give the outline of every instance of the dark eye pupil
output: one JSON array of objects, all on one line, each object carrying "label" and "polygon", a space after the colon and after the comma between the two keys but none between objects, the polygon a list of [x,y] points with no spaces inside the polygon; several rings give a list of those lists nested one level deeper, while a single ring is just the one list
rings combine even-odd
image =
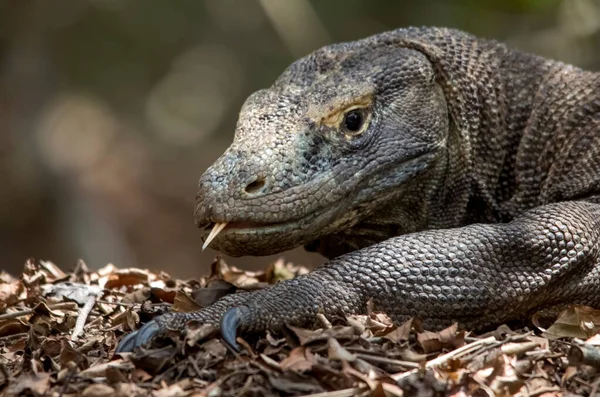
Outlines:
[{"label": "dark eye pupil", "polygon": [[362,114],[357,110],[353,110],[348,112],[345,116],[344,122],[347,129],[347,130],[355,132],[359,130],[361,128],[363,120]]}]

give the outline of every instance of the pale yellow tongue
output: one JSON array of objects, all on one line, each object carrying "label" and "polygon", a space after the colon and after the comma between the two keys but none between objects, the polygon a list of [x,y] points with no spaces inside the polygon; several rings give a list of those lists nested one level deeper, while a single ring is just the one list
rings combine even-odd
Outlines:
[{"label": "pale yellow tongue", "polygon": [[206,249],[206,248],[215,237],[224,229],[227,224],[227,222],[222,222],[224,223],[216,223],[205,241],[202,247],[202,250]]}]

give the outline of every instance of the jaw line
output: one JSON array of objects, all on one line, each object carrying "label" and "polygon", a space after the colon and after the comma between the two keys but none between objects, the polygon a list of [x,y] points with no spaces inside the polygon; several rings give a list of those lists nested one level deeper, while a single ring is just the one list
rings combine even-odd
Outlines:
[{"label": "jaw line", "polygon": [[[317,239],[336,231],[339,227],[338,218],[345,218],[339,214],[349,211],[341,211],[335,203],[339,204],[340,200],[332,200],[334,201],[325,203],[326,207],[317,207],[310,213],[302,217],[280,222],[266,222],[262,223],[245,220],[236,221],[234,220],[227,221],[227,225],[213,241],[220,245],[219,241],[223,242],[224,238],[235,236],[254,236],[258,238],[264,237],[275,234],[294,232],[298,232],[302,234],[308,229],[317,229],[304,239],[299,240],[298,246],[304,244],[315,239]],[[421,153],[403,161],[405,165],[417,161],[421,158],[433,154],[430,152]],[[213,222],[204,229],[206,232],[203,236],[205,239],[215,223]],[[335,179],[329,174],[326,183],[321,186],[327,186]],[[366,175],[359,179],[358,184],[369,177]],[[249,227],[239,227],[239,225],[249,225]],[[342,191],[337,191],[343,196]],[[361,196],[360,193],[357,198]]]},{"label": "jaw line", "polygon": [[[295,227],[295,226],[306,225],[311,220],[329,211],[321,211],[317,210],[301,218],[279,222],[269,222],[237,221],[234,220],[227,222],[227,226],[220,232],[218,238],[228,235],[235,234],[246,235],[255,233],[252,232],[259,232],[259,234],[269,234],[281,231],[285,231]],[[212,223],[204,229],[209,230],[213,227],[214,223]]]},{"label": "jaw line", "polygon": [[[331,228],[339,216],[339,212],[332,205],[313,212],[302,218],[278,223],[256,223],[245,221],[236,222],[239,225],[251,224],[251,227],[237,227],[235,221],[231,221],[214,239],[211,245],[215,244],[214,248],[218,249],[229,239],[239,237],[262,239],[271,238],[277,235],[282,235],[299,234],[297,247],[317,238],[332,232]],[[204,240],[208,235],[208,231],[203,237]],[[212,223],[208,228],[212,227]]]}]

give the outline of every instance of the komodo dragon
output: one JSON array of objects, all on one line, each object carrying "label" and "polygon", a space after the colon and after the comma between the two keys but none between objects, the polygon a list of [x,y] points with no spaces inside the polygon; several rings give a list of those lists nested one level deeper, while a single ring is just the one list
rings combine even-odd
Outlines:
[{"label": "komodo dragon", "polygon": [[300,325],[311,323],[319,311],[328,316],[365,312],[368,300],[399,323],[412,316],[422,317],[425,325],[436,329],[456,321],[467,327],[487,327],[527,315],[536,309],[570,303],[600,306],[600,74],[525,53],[450,28],[409,28],[387,32],[358,41],[327,46],[293,63],[270,88],[253,93],[242,107],[232,146],[200,177],[195,214],[196,224],[211,236],[211,246],[230,255],[267,255],[304,245],[332,259],[309,274],[254,292],[230,295],[195,313],[168,313],[154,319],[122,341],[118,351],[129,351],[166,329],[182,330],[191,319],[220,326],[224,340],[235,348],[236,333],[281,329],[284,324]]}]

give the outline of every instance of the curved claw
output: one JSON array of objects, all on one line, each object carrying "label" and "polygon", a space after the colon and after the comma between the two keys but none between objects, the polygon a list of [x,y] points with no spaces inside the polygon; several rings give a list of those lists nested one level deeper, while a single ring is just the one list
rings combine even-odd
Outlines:
[{"label": "curved claw", "polygon": [[124,352],[132,352],[135,346],[135,340],[137,337],[138,331],[135,331],[125,336],[119,343],[115,351],[115,355],[116,354]]},{"label": "curved claw", "polygon": [[241,321],[241,310],[238,308],[232,308],[226,312],[222,318],[221,323],[221,334],[224,342],[233,352],[238,353],[240,350],[239,346],[236,341],[237,331],[239,328]]},{"label": "curved claw", "polygon": [[138,330],[128,335],[123,339],[121,341],[117,347],[115,353],[127,352],[131,352],[136,347],[146,344],[158,334],[163,331],[163,327],[155,320],[151,320],[143,326]]}]

